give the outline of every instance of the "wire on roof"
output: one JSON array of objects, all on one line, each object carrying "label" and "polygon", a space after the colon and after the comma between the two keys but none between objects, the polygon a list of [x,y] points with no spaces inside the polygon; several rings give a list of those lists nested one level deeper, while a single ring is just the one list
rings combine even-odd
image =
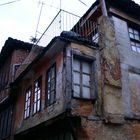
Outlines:
[{"label": "wire on roof", "polygon": [[2,6],[14,3],[22,0],[15,0],[13,1],[12,1],[5,3],[0,4],[0,6]]}]

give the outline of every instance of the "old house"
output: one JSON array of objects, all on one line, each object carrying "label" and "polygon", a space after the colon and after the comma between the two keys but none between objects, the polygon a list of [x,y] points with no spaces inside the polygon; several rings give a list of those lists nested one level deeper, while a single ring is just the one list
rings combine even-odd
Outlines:
[{"label": "old house", "polygon": [[[53,38],[44,48],[37,46],[44,44],[45,46],[44,40],[47,40],[47,29],[38,42],[32,49],[28,56],[23,56],[25,60],[21,64],[14,74],[15,78],[10,82],[10,94],[14,102],[9,102],[8,107],[13,104],[13,116],[11,137],[9,138],[19,140],[25,139],[46,140],[119,140],[140,140],[140,100],[139,96],[140,70],[140,63],[138,60],[140,57],[140,6],[131,0],[97,0],[83,16],[77,22],[69,31],[60,32],[59,36]],[[0,123],[0,128],[9,123]],[[6,108],[2,108],[0,113],[5,112]],[[27,52],[27,47],[23,47]],[[1,122],[5,122],[1,119],[0,117]],[[3,133],[3,129],[0,129]]]},{"label": "old house", "polygon": [[13,121],[12,120],[14,109],[13,111],[14,104],[14,100],[10,93],[11,88],[10,87],[10,83],[14,81],[16,71],[20,65],[29,54],[30,50],[31,50],[32,46],[31,44],[20,41],[10,38],[8,38],[8,39],[3,47],[1,51],[0,58],[0,140],[3,139],[9,139],[11,138],[12,128]]}]

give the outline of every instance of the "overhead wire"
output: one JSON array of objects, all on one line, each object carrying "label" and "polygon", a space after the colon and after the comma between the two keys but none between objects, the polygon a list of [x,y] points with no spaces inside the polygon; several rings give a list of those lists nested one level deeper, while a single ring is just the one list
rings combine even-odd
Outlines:
[{"label": "overhead wire", "polygon": [[87,6],[87,4],[80,0],[78,0],[78,1],[86,6]]},{"label": "overhead wire", "polygon": [[13,0],[15,1],[11,1],[4,3],[0,4],[0,6],[2,6],[14,3],[22,0]]}]

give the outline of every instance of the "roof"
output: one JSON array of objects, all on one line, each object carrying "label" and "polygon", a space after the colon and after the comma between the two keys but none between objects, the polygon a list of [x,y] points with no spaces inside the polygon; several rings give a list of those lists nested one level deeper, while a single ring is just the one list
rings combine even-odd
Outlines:
[{"label": "roof", "polygon": [[[131,0],[105,0],[106,2],[107,7],[109,7],[109,5],[117,8],[118,9],[122,10],[122,11],[131,15],[131,16],[136,18],[140,20],[140,5],[139,5],[133,1]],[[82,17],[83,20],[87,15],[88,17],[88,15],[92,10],[92,9],[98,5],[99,5],[99,0],[96,0],[88,10]]]},{"label": "roof", "polygon": [[41,53],[38,54],[35,58],[26,68],[15,80],[12,84],[11,82],[11,86],[16,85],[29,71],[36,62],[40,60],[51,47],[54,43],[58,40],[66,42],[75,42],[88,45],[92,46],[90,45],[94,46],[93,49],[98,49],[98,45],[96,43],[88,41],[88,40],[78,37],[74,35],[72,35],[71,31],[69,32],[62,32],[61,36],[54,37],[51,41],[41,52]]},{"label": "roof", "polygon": [[136,4],[134,1],[130,0],[106,0],[106,4],[109,6],[110,5],[116,8],[121,10],[126,13],[131,15],[133,17],[138,18],[136,19],[140,20],[140,5]]},{"label": "roof", "polygon": [[6,41],[3,47],[2,48],[0,55],[0,68],[2,66],[5,61],[14,50],[20,49],[29,50],[30,51],[33,45],[33,44],[28,43],[15,39],[9,37]]}]

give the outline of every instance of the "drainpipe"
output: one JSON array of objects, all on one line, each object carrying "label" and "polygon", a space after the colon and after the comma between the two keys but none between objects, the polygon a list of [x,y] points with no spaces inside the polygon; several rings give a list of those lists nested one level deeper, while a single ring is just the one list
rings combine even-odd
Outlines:
[{"label": "drainpipe", "polygon": [[100,0],[101,7],[103,15],[104,16],[108,16],[106,7],[105,0]]}]

